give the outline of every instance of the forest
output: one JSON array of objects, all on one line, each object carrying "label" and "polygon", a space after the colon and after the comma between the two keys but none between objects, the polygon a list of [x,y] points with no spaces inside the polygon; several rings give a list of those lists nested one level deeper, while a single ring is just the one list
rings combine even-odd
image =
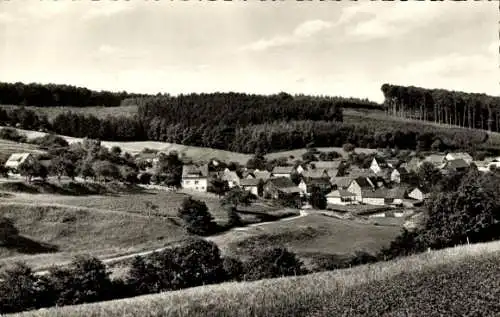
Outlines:
[{"label": "forest", "polygon": [[[19,109],[0,109],[0,124],[35,130],[44,130],[67,136],[119,141],[141,141],[150,140],[221,149],[250,154],[300,148],[309,146],[322,147],[341,146],[349,142],[357,147],[380,148],[393,148],[417,150],[499,150],[485,148],[490,135],[479,129],[486,126],[495,131],[499,125],[473,109],[488,109],[489,113],[497,113],[499,98],[484,95],[409,87],[395,86],[384,84],[382,90],[386,99],[383,105],[364,99],[318,96],[292,95],[285,93],[264,96],[240,93],[224,93],[142,96],[116,92],[105,106],[121,105],[126,106],[135,105],[138,109],[137,114],[131,117],[119,116],[97,117],[90,113],[86,114],[70,112],[62,113],[49,122],[46,117],[33,111],[20,100],[31,100],[27,90],[17,90]],[[380,112],[385,108],[387,115],[432,121],[436,118],[450,124],[459,123],[468,127],[469,121],[476,123],[477,130],[430,125],[416,121],[392,120],[349,114],[346,121],[343,109],[360,109]],[[87,96],[85,88],[51,85],[34,85],[41,89],[34,95],[41,96],[40,91],[53,92],[62,87],[66,87],[70,101],[62,103],[65,99],[58,99],[61,105],[76,105],[79,96]],[[31,85],[13,84],[2,85],[0,89],[0,101],[6,103],[5,87],[31,87]],[[100,104],[97,99],[89,100],[78,105],[96,106]],[[43,99],[33,100],[33,104],[42,105]],[[453,112],[455,108],[459,111],[456,116]],[[496,114],[491,117],[497,119]]]},{"label": "forest", "polygon": [[0,104],[7,105],[36,106],[44,107],[65,106],[83,107],[94,106],[114,107],[119,106],[124,99],[132,97],[145,96],[140,94],[132,94],[125,92],[93,91],[85,88],[68,85],[44,84],[33,83],[25,84],[19,82],[13,83],[6,83],[0,82]]},{"label": "forest", "polygon": [[470,128],[487,130],[496,132],[500,131],[500,97],[495,97],[484,94],[469,93],[439,89],[428,89],[411,86],[407,87],[403,86],[384,84],[381,88],[385,98],[384,105],[385,110],[388,115],[427,121]]}]

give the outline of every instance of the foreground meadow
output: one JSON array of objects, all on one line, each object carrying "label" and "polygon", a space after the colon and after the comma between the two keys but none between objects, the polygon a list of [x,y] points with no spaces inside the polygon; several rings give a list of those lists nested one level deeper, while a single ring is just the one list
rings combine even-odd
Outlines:
[{"label": "foreground meadow", "polygon": [[496,242],[465,246],[430,252],[405,258],[342,270],[312,274],[304,276],[264,280],[254,282],[228,283],[199,287],[178,291],[100,303],[47,309],[19,314],[16,316],[76,316],[94,317],[101,316],[131,316],[164,317],[230,316],[247,317],[302,316],[306,317],[333,316],[497,316],[500,311],[500,278],[500,242]]},{"label": "foreground meadow", "polygon": [[104,258],[161,247],[168,243],[185,237],[185,232],[181,225],[172,219],[157,217],[148,217],[135,214],[116,211],[104,211],[88,208],[61,206],[47,204],[7,203],[3,201],[0,205],[0,216],[11,218],[20,232],[20,236],[16,243],[8,247],[0,247],[0,266],[15,261],[24,261],[35,269],[45,268],[53,264],[60,264],[68,262],[77,254],[86,253]]}]

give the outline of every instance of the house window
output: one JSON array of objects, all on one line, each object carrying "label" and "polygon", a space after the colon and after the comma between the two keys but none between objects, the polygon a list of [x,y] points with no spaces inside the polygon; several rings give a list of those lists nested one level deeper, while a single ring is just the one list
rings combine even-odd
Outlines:
[{"label": "house window", "polygon": [[187,180],[185,181],[186,185],[188,185],[192,182],[188,180]]},{"label": "house window", "polygon": [[200,182],[196,180],[196,181],[193,182],[196,184],[198,184]]}]

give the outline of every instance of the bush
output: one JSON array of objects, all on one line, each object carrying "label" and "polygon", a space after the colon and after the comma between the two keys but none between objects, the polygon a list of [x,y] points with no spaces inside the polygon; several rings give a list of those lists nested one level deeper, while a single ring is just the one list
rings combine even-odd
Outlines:
[{"label": "bush", "polygon": [[27,142],[27,137],[26,135],[21,133],[17,130],[13,128],[4,128],[0,129],[0,139],[4,139],[12,141],[24,143]]},{"label": "bush", "polygon": [[69,144],[65,139],[57,135],[53,134],[48,134],[41,137],[40,137],[33,139],[30,143],[36,144],[43,147],[50,148],[66,148],[70,145]]},{"label": "bush", "polygon": [[347,143],[343,145],[343,150],[348,153],[350,153],[354,151],[355,150],[355,146],[354,145],[350,143]]},{"label": "bush", "polygon": [[244,263],[239,260],[235,258],[229,257],[224,257],[223,260],[223,266],[224,270],[226,273],[227,280],[241,281],[243,279],[244,275]]},{"label": "bush", "polygon": [[37,298],[37,279],[30,268],[21,263],[15,263],[12,268],[8,268],[0,274],[0,313],[10,313],[25,310],[30,310],[36,308]]},{"label": "bush", "polygon": [[244,265],[245,269],[244,280],[255,280],[267,278],[272,278],[293,275],[299,275],[308,273],[303,266],[303,263],[297,258],[295,254],[282,247],[277,247],[273,248],[268,248],[256,251],[248,261]]},{"label": "bush", "polygon": [[208,208],[206,204],[202,201],[196,200],[191,197],[187,197],[183,202],[181,206],[178,211],[178,215],[184,222],[186,229],[191,233],[201,235],[205,235],[213,233],[216,231],[217,227],[212,215],[208,212]]}]

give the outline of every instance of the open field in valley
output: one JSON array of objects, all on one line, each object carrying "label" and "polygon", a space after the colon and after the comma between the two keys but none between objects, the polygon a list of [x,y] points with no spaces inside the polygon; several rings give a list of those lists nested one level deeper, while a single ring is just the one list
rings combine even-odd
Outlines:
[{"label": "open field in valley", "polygon": [[363,251],[374,254],[388,244],[400,233],[402,227],[395,225],[376,225],[372,222],[357,220],[340,219],[332,217],[327,217],[313,211],[309,215],[288,221],[282,221],[246,228],[242,230],[235,230],[210,238],[221,247],[222,251],[231,255],[245,257],[254,249],[281,245],[288,248],[306,260],[319,255],[344,255],[351,254],[357,251]]},{"label": "open field in valley", "polygon": [[318,273],[304,276],[264,280],[253,282],[231,283],[199,287],[178,291],[99,303],[55,308],[24,313],[17,315],[26,317],[71,316],[93,317],[104,316],[194,317],[201,316],[279,317],[286,316],[308,317],[353,316],[497,316],[500,311],[500,278],[500,242],[491,242],[436,251],[390,261],[361,266],[349,269]]}]

